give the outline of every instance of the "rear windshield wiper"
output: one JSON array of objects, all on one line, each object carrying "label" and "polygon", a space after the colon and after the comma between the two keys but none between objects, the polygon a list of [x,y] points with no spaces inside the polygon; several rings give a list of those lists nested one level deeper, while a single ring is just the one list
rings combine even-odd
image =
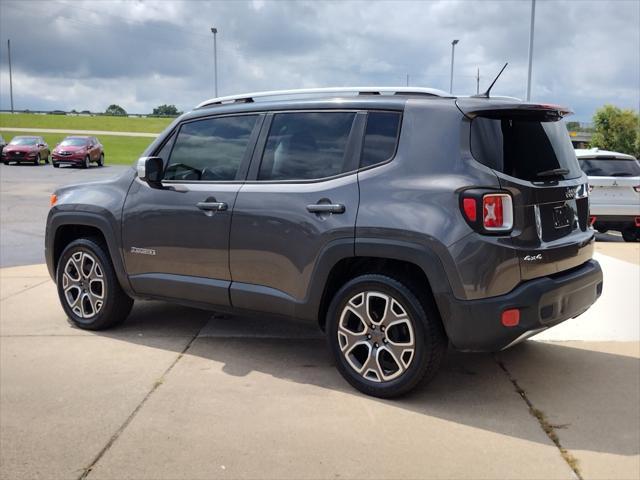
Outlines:
[{"label": "rear windshield wiper", "polygon": [[567,174],[571,172],[567,169],[563,168],[557,168],[555,169],[547,170],[540,172],[535,175],[538,177],[551,177],[562,176]]}]

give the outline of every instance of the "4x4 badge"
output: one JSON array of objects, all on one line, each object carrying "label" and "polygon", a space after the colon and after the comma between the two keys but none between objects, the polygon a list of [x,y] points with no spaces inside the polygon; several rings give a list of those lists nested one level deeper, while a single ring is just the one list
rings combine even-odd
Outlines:
[{"label": "4x4 badge", "polygon": [[539,254],[535,255],[527,255],[524,257],[524,261],[529,261],[529,262],[533,261],[537,261],[542,260],[542,254]]}]

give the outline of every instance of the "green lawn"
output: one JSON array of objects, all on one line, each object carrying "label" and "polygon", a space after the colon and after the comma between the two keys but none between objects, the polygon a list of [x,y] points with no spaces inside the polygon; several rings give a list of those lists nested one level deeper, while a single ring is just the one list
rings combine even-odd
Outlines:
[{"label": "green lawn", "polygon": [[[110,164],[133,165],[134,163],[144,150],[154,139],[142,137],[130,137],[107,135],[97,136],[104,147],[105,155],[105,163]],[[51,150],[67,136],[66,134],[32,134],[21,132],[2,131],[0,133],[7,143],[16,135],[38,135],[43,136],[49,145]]]},{"label": "green lawn", "polygon": [[18,128],[68,129],[75,130],[96,130],[130,132],[160,133],[172,122],[173,118],[146,118],[103,116],[74,116],[41,114],[19,114],[1,113],[0,118],[0,127],[7,128],[13,127]]}]

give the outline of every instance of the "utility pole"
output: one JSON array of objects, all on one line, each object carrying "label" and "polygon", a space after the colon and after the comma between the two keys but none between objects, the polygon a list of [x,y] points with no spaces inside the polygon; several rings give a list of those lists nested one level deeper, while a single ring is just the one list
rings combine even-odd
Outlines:
[{"label": "utility pole", "polygon": [[12,84],[12,73],[11,56],[10,39],[7,40],[8,50],[8,59],[9,69],[10,91],[10,97],[11,113],[14,113],[13,93]]},{"label": "utility pole", "polygon": [[476,79],[477,83],[477,94],[479,94],[479,86],[480,80],[479,67],[477,70],[477,75]]},{"label": "utility pole", "polygon": [[527,90],[526,97],[526,101],[530,101],[531,97],[531,90],[532,68],[533,55],[534,39],[534,31],[535,9],[536,0],[532,0],[531,5],[530,35],[529,38],[528,65]]},{"label": "utility pole", "polygon": [[217,35],[218,29],[212,26],[211,31],[213,33],[214,45],[214,97],[218,98],[218,82],[217,59]]},{"label": "utility pole", "polygon": [[452,46],[451,63],[450,84],[450,93],[452,93],[453,87],[453,80],[454,64],[454,60],[455,46],[459,41],[458,39],[454,39],[451,44]]}]

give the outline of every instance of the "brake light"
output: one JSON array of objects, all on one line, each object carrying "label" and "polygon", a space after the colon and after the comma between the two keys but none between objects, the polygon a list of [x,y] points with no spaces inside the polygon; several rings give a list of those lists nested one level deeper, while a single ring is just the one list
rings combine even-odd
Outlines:
[{"label": "brake light", "polygon": [[635,225],[636,227],[640,227],[640,216],[636,217],[635,218]]},{"label": "brake light", "polygon": [[483,196],[483,225],[486,230],[493,231],[507,231],[511,229],[513,225],[513,209],[511,195],[499,193],[501,194],[487,194]]},{"label": "brake light", "polygon": [[471,222],[476,222],[477,218],[477,204],[475,198],[463,198],[463,211],[467,219]]},{"label": "brake light", "polygon": [[589,219],[589,225],[592,226],[593,226],[597,218],[596,216],[590,216]]}]

